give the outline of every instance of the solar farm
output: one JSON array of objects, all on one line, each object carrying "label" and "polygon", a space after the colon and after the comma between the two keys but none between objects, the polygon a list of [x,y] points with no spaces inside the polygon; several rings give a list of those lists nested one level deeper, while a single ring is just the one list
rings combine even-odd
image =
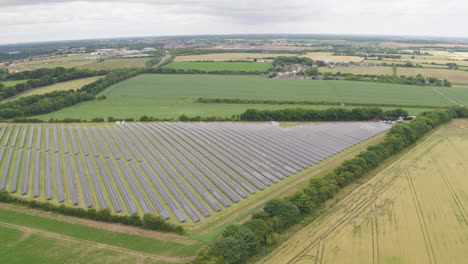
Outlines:
[{"label": "solar farm", "polygon": [[179,222],[197,222],[275,184],[281,184],[281,180],[352,146],[389,129],[390,125],[379,123],[340,123],[306,124],[284,128],[272,123],[135,123],[120,125],[33,124],[21,125],[6,125],[0,128],[0,169],[0,189],[28,198],[88,208],[109,209],[119,214],[148,213]]}]

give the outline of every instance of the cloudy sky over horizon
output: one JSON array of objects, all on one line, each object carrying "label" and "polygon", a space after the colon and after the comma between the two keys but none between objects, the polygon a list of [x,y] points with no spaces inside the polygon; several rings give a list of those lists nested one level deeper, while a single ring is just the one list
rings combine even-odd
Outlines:
[{"label": "cloudy sky over horizon", "polygon": [[468,37],[465,18],[468,13],[468,4],[463,0],[391,0],[285,0],[281,1],[267,0],[135,0],[131,1],[115,0],[96,0],[92,1],[74,0],[0,0],[0,44],[39,41],[137,36],[155,36],[211,34],[288,33],[317,34],[363,34]]}]

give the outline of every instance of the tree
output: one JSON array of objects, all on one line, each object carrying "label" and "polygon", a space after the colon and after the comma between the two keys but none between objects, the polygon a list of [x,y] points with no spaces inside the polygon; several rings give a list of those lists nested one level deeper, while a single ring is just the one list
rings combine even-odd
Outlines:
[{"label": "tree", "polygon": [[289,201],[285,200],[274,199],[267,202],[264,208],[264,211],[268,213],[269,215],[273,216],[277,216],[281,218],[284,222],[287,227],[296,223],[301,219],[300,212],[296,205],[295,205]]},{"label": "tree", "polygon": [[258,219],[252,219],[241,225],[248,228],[253,232],[254,232],[257,237],[262,244],[265,244],[268,236],[271,232],[271,228],[265,221]]},{"label": "tree", "polygon": [[316,206],[316,205],[313,200],[306,192],[302,191],[296,193],[288,199],[295,205],[296,205],[302,214],[309,214]]}]

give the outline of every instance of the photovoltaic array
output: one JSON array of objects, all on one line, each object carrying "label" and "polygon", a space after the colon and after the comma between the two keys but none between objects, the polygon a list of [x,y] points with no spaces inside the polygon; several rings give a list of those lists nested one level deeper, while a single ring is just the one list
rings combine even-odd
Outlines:
[{"label": "photovoltaic array", "polygon": [[379,123],[339,123],[309,124],[282,128],[274,124],[216,123],[168,123],[133,123],[122,125],[73,125],[51,124],[9,125],[0,128],[0,189],[28,197],[83,207],[108,208],[118,213],[148,213],[158,215],[166,219],[174,218],[180,221],[198,221],[274,184],[281,184],[281,180],[339,152],[388,129],[390,125]]}]

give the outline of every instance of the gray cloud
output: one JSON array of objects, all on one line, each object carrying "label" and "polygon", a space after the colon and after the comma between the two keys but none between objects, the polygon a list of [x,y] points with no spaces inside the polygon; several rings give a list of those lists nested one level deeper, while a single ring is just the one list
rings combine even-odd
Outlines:
[{"label": "gray cloud", "polygon": [[143,0],[128,1],[120,0],[13,0],[0,0],[0,43],[24,41],[55,40],[63,39],[152,35],[216,34],[225,33],[338,33],[361,34],[430,35],[462,36],[466,34],[462,22],[468,12],[468,7],[463,0],[448,0],[444,1],[426,0],[389,0],[288,0],[279,1],[265,0]]}]

